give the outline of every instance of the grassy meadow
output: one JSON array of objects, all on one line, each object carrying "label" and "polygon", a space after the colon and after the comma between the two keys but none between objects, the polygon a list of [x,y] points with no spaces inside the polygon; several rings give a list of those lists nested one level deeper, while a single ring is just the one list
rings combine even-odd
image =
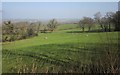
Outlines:
[{"label": "grassy meadow", "polygon": [[100,59],[105,58],[104,55],[106,54],[107,50],[112,50],[113,52],[117,51],[118,45],[118,33],[120,32],[84,32],[82,33],[80,28],[79,28],[77,24],[66,24],[62,25],[59,25],[55,31],[51,33],[39,33],[39,35],[38,36],[26,39],[14,41],[15,42],[3,42],[2,45],[2,62],[3,66],[2,69],[3,73],[21,73],[19,72],[26,73],[64,73],[68,72],[71,73],[78,72],[82,73],[86,71],[87,72],[91,72],[88,70],[82,68],[85,67],[85,66],[93,63]]}]

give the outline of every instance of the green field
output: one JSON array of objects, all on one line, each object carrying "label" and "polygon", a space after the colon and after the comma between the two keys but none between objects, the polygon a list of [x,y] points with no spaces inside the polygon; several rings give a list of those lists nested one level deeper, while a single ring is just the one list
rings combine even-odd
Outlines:
[{"label": "green field", "polygon": [[60,25],[53,33],[39,33],[39,36],[34,37],[27,39],[11,42],[5,42],[2,47],[3,49],[2,60],[3,68],[3,73],[14,72],[41,72],[45,73],[52,72],[58,73],[59,72],[75,72],[77,71],[72,70],[76,68],[76,64],[78,66],[82,66],[82,65],[91,63],[93,61],[91,60],[96,60],[102,56],[105,52],[105,47],[116,47],[116,45],[118,42],[118,32],[88,32],[90,33],[86,32],[82,33],[81,32],[80,28],[76,27],[78,26],[74,24],[68,24],[64,25]]}]

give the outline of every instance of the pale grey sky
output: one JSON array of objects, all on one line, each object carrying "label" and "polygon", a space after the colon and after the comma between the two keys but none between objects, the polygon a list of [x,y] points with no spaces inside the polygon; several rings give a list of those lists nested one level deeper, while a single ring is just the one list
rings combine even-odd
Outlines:
[{"label": "pale grey sky", "polygon": [[43,19],[60,18],[81,18],[85,16],[92,17],[95,13],[100,11],[103,15],[107,12],[112,11],[110,12],[114,12],[118,10],[118,3],[116,2],[4,2],[2,3],[3,13],[3,17],[1,18],[6,19]]}]

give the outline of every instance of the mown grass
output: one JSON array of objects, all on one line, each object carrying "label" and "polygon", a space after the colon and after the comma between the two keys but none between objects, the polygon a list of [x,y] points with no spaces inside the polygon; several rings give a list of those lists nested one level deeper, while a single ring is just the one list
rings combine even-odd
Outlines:
[{"label": "mown grass", "polygon": [[[39,36],[23,40],[21,40],[13,42],[7,42],[3,43],[3,58],[2,56],[3,62],[3,71],[4,73],[11,72],[33,72],[31,73],[38,72],[46,73],[53,72],[57,73],[62,72],[85,72],[91,72],[90,66],[90,64],[99,60],[105,58],[106,52],[108,52],[110,50],[111,53],[111,50],[117,51],[118,45],[118,33],[120,32],[103,32],[97,33],[99,32],[89,33],[80,33],[80,30],[77,28],[70,29],[66,27],[65,29],[59,30],[59,29],[52,33],[40,33]],[[83,69],[83,67],[85,68],[85,65],[88,69]],[[47,37],[47,39],[44,38]]]}]

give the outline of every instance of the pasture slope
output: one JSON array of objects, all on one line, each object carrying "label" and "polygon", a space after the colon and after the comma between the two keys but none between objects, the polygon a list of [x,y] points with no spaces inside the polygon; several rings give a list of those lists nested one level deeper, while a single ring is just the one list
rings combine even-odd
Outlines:
[{"label": "pasture slope", "polygon": [[105,52],[105,47],[116,47],[116,45],[118,42],[118,32],[87,32],[81,33],[80,29],[76,26],[78,25],[72,24],[69,25],[65,24],[67,25],[62,25],[57,28],[53,33],[40,33],[39,36],[27,39],[11,42],[7,42],[3,43],[2,48],[3,48],[2,55],[3,73],[12,73],[25,72],[23,73],[33,72],[31,73],[38,72],[45,73],[52,72],[56,73],[61,72],[82,72],[79,70],[74,70],[79,68],[76,67],[86,65],[92,63],[93,60],[96,60],[102,57],[102,56]]}]

